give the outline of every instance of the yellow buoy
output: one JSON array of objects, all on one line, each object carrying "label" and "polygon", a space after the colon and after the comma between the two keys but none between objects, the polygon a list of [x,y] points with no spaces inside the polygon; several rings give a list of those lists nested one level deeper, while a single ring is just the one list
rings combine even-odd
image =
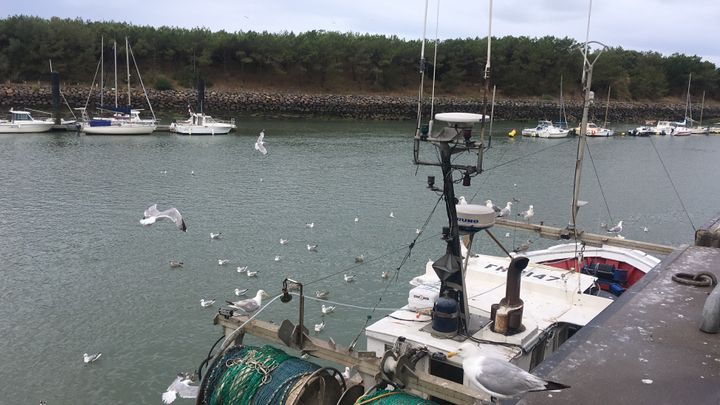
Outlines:
[{"label": "yellow buoy", "polygon": [[515,137],[517,133],[516,129],[512,129],[507,135],[510,137]]}]

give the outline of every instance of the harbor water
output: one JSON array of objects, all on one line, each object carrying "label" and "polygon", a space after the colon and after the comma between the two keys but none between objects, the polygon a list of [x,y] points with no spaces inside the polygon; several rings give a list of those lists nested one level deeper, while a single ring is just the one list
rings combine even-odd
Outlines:
[{"label": "harbor water", "polygon": [[[415,167],[412,163],[413,122],[238,119],[238,132],[225,136],[179,136],[161,132],[148,136],[87,136],[74,133],[0,134],[0,344],[0,404],[140,404],[161,403],[160,397],[178,372],[195,370],[222,332],[211,321],[223,300],[236,300],[234,288],[264,289],[273,297],[280,293],[281,281],[288,276],[306,284],[305,291],[330,290],[329,300],[351,305],[324,316],[326,327],[322,334],[345,346],[357,337],[370,316],[370,322],[407,302],[408,280],[424,271],[425,263],[445,253],[439,232],[447,220],[442,205],[433,211],[439,196],[425,187],[428,174],[441,179],[438,167]],[[668,245],[692,244],[695,229],[718,212],[720,196],[716,175],[720,170],[720,137],[645,137],[588,138],[580,199],[590,202],[579,210],[579,227],[594,233],[604,232],[599,224],[623,222],[623,237]],[[563,227],[569,222],[577,139],[507,138],[506,133],[529,123],[496,122],[495,134],[485,155],[485,172],[473,179],[471,187],[456,186],[456,193],[478,204],[490,199],[500,207],[514,198],[513,214],[534,206],[534,222]],[[165,220],[144,228],[139,222],[145,209],[156,202],[160,210],[175,206],[183,214],[188,228],[185,234]],[[509,250],[531,238],[533,250],[556,244],[522,232],[497,228],[492,231]],[[283,305],[278,299],[259,316],[275,322],[297,318],[297,299]],[[307,301],[307,324],[322,320],[319,302]],[[484,237],[476,238],[474,250],[494,254],[500,251]],[[253,146],[259,130],[264,129],[268,156],[260,155]],[[83,364],[83,353],[103,352],[94,364]],[[238,265],[259,273],[255,279],[236,271]],[[202,299],[217,299],[214,307],[200,307]],[[170,259],[184,262],[182,269],[169,268]],[[343,274],[356,274],[355,283],[345,283]],[[318,244],[318,252],[307,251],[307,244]],[[362,254],[366,261],[358,265],[353,258]],[[210,240],[210,233],[222,232],[220,239]],[[217,259],[228,259],[231,263],[219,267]],[[422,235],[415,233],[430,218]],[[383,271],[390,271],[390,279],[380,278]],[[418,242],[409,253],[408,245],[417,238]]]}]

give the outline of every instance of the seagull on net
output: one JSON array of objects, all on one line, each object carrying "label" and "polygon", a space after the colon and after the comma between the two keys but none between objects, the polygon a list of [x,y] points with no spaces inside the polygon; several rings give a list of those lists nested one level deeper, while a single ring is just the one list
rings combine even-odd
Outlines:
[{"label": "seagull on net", "polygon": [[171,268],[182,268],[183,266],[183,262],[181,261],[174,260],[170,260],[169,264]]},{"label": "seagull on net", "polygon": [[618,224],[608,229],[607,230],[608,233],[618,233],[622,232],[623,226],[622,227],[623,222],[621,219]]},{"label": "seagull on net", "polygon": [[268,298],[270,296],[263,290],[259,290],[254,298],[246,299],[233,302],[231,301],[226,301],[230,307],[241,310],[247,313],[251,313],[254,312],[260,308],[262,304],[262,298],[264,297]]},{"label": "seagull on net", "polygon": [[457,352],[448,353],[448,358],[457,355],[462,357],[463,370],[472,387],[485,391],[493,397],[500,398],[510,398],[531,391],[537,391],[558,390],[568,388],[570,386],[540,378],[505,360],[483,356],[479,348],[470,342],[463,342]]},{"label": "seagull on net", "polygon": [[497,215],[501,211],[499,207],[494,204],[493,203],[492,201],[488,199],[488,200],[485,201],[485,206],[492,209]]},{"label": "seagull on net", "polygon": [[307,245],[307,250],[311,252],[317,252],[318,246],[317,244],[312,245],[308,244]]},{"label": "seagull on net", "polygon": [[213,239],[219,239],[222,233],[221,232],[219,233],[215,233],[211,232],[210,234],[210,238]]},{"label": "seagull on net", "polygon": [[175,207],[162,211],[157,210],[157,204],[154,204],[148,208],[144,211],[144,215],[140,222],[142,225],[149,226],[155,223],[156,221],[164,219],[169,219],[173,221],[181,231],[186,232],[187,227],[180,213]]},{"label": "seagull on net", "polygon": [[327,306],[323,304],[321,308],[322,313],[324,314],[328,314],[333,313],[336,307],[334,306]]},{"label": "seagull on net", "polygon": [[281,238],[280,240],[280,244],[283,245],[284,245],[288,244],[288,240],[286,239]]},{"label": "seagull on net", "polygon": [[266,155],[268,153],[266,148],[265,145],[264,138],[265,134],[264,133],[264,128],[260,133],[256,141],[254,146],[255,150],[259,151],[262,155]]},{"label": "seagull on net", "polygon": [[533,205],[529,205],[529,209],[518,214],[518,216],[522,216],[523,218],[529,222],[532,218],[534,215],[534,210]]},{"label": "seagull on net", "polygon": [[84,353],[83,356],[83,360],[85,364],[93,363],[94,362],[98,360],[102,355],[103,354],[99,352],[97,353],[92,354]]},{"label": "seagull on net", "polygon": [[218,264],[219,266],[223,266],[229,263],[231,261],[228,259],[218,259]]},{"label": "seagull on net", "polygon": [[201,299],[200,301],[200,305],[204,308],[206,308],[212,306],[215,302],[216,301],[215,299],[211,299],[205,300],[206,299]]},{"label": "seagull on net", "polygon": [[316,333],[319,333],[323,331],[326,325],[324,320],[322,320],[321,323],[317,324],[314,325],[314,329]]},{"label": "seagull on net", "polygon": [[246,272],[248,268],[248,266],[238,266],[237,268],[237,272],[240,273]]},{"label": "seagull on net", "polygon": [[171,404],[177,397],[193,399],[197,397],[199,390],[199,386],[190,385],[193,381],[189,375],[184,373],[179,373],[171,384],[162,395],[162,400],[164,404]]},{"label": "seagull on net", "polygon": [[499,217],[506,217],[510,215],[512,207],[512,202],[509,201],[503,209],[501,209],[497,215]]},{"label": "seagull on net", "polygon": [[248,288],[242,289],[236,288],[234,292],[236,296],[245,296],[249,289]]}]

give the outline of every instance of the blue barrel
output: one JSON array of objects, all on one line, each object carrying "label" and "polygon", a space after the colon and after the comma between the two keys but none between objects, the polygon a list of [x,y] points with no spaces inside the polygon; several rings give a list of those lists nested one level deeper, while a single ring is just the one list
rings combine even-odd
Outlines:
[{"label": "blue barrel", "polygon": [[459,325],[459,310],[458,301],[451,297],[443,296],[438,299],[433,308],[432,325],[432,330],[443,333],[450,333],[457,332]]}]

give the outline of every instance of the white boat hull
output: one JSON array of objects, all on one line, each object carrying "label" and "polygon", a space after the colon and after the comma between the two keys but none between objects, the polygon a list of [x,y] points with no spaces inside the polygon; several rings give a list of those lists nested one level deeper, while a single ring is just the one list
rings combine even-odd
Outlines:
[{"label": "white boat hull", "polygon": [[175,124],[170,128],[172,132],[184,135],[222,135],[227,134],[233,129],[233,125],[215,125],[211,126],[193,125],[181,125]]},{"label": "white boat hull", "polygon": [[97,135],[144,135],[151,134],[156,129],[156,125],[121,125],[99,126],[94,127],[86,124],[82,126],[81,131],[86,134]]},{"label": "white boat hull", "polygon": [[0,133],[35,133],[48,132],[53,124],[51,123],[22,123],[0,122]]}]

